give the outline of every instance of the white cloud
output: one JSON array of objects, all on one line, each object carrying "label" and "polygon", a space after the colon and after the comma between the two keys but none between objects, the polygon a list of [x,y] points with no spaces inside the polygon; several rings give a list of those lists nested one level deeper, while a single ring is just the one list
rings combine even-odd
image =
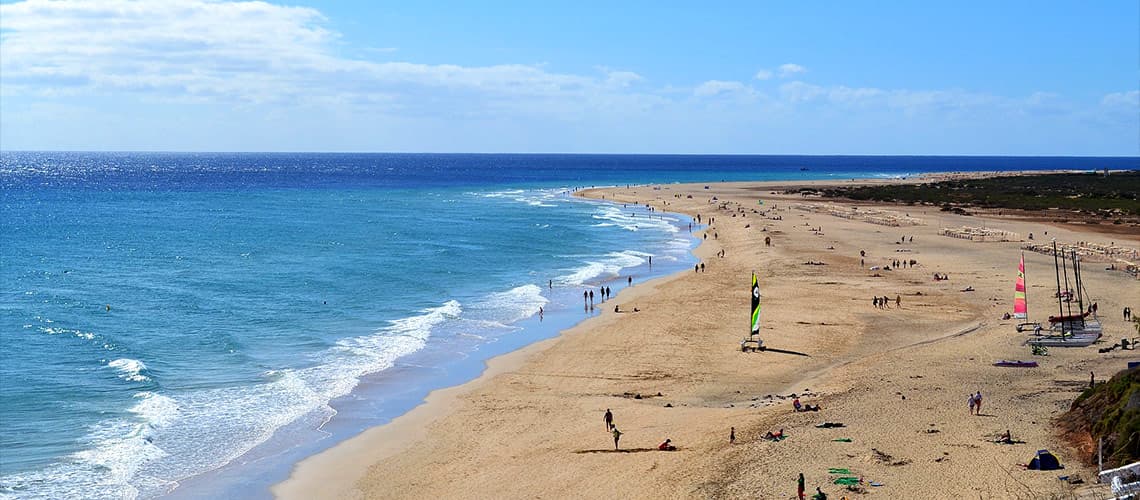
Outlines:
[{"label": "white cloud", "polygon": [[1134,112],[1140,105],[1140,90],[1134,90],[1122,92],[1110,93],[1104,96],[1101,101],[1102,105],[1115,108],[1131,108]]},{"label": "white cloud", "polygon": [[606,84],[612,87],[616,87],[623,88],[628,87],[633,84],[644,80],[645,79],[638,74],[630,71],[618,71],[610,70],[607,68],[601,68],[606,75]]},{"label": "white cloud", "polygon": [[796,80],[780,85],[780,95],[786,103],[795,105],[824,104],[832,107],[892,110],[910,114],[925,112],[956,113],[966,111],[986,111],[1056,112],[1069,110],[1057,94],[1043,92],[1035,92],[1024,98],[1013,98],[957,89],[934,90],[884,89],[872,87],[822,86]]},{"label": "white cloud", "polygon": [[[611,141],[618,137],[640,137],[650,144],[659,134],[676,133],[663,142],[674,148],[699,124],[717,123],[744,134],[759,124],[774,130],[794,130],[823,116],[859,130],[867,120],[929,113],[932,134],[938,135],[945,116],[980,117],[997,124],[1021,111],[1039,113],[1044,109],[1076,123],[1076,110],[1100,114],[1131,127],[1140,101],[1140,92],[1132,90],[1104,95],[1100,105],[1071,105],[1060,96],[1038,93],[1019,99],[960,89],[908,89],[815,84],[803,81],[807,68],[792,63],[761,70],[746,81],[705,80],[700,74],[664,87],[653,87],[637,72],[599,67],[584,73],[557,72],[542,64],[455,65],[396,60],[397,54],[414,51],[351,46],[318,10],[256,1],[237,2],[216,0],[90,1],[29,0],[0,4],[0,97],[5,101],[1,137],[34,137],[41,130],[78,123],[79,118],[60,113],[20,114],[13,110],[55,103],[113,101],[120,123],[166,123],[172,109],[204,109],[199,104],[213,105],[209,117],[245,116],[252,125],[269,115],[284,117],[273,123],[306,123],[313,116],[312,132],[367,145],[380,135],[368,132],[385,125],[390,132],[413,142],[469,135],[473,122],[500,126],[479,128],[481,138],[508,137],[502,130],[555,143],[569,131],[596,130],[598,140]],[[216,126],[187,118],[178,130],[206,137]],[[761,93],[748,82],[782,78],[776,99]],[[78,129],[99,127],[107,120],[92,117]],[[105,136],[134,137],[120,129],[107,128]],[[104,108],[81,115],[95,117],[109,110]],[[814,143],[814,132],[805,132],[808,144]],[[540,147],[521,141],[524,151]],[[497,147],[474,143],[479,151]],[[155,102],[168,111],[151,111]],[[359,138],[344,130],[361,130]]]},{"label": "white cloud", "polygon": [[741,82],[735,81],[709,80],[699,85],[694,89],[693,94],[699,97],[709,97],[723,94],[740,93],[749,93],[752,89]]},{"label": "white cloud", "polygon": [[781,78],[787,78],[794,75],[806,72],[807,70],[806,68],[800,65],[792,63],[787,63],[782,65],[778,68],[779,74]]},{"label": "white cloud", "polygon": [[[207,0],[175,0],[147,2],[120,0],[59,2],[33,0],[0,5],[0,75],[0,88],[5,94],[116,93],[157,96],[170,99],[204,99],[245,103],[329,104],[335,102],[377,105],[389,109],[422,109],[428,106],[444,109],[456,101],[490,109],[523,107],[528,103],[541,107],[553,99],[574,100],[578,106],[599,102],[611,107],[618,98],[642,99],[628,89],[643,78],[634,72],[603,69],[602,75],[580,75],[549,72],[540,65],[507,64],[476,67],[346,58],[337,54],[339,34],[325,28],[326,18],[312,8],[280,6],[263,2],[223,2]],[[364,49],[376,57],[390,56],[394,49]]]},{"label": "white cloud", "polygon": [[823,87],[799,81],[794,81],[780,85],[780,92],[782,97],[787,100],[794,103],[810,101],[817,98],[825,93]]}]

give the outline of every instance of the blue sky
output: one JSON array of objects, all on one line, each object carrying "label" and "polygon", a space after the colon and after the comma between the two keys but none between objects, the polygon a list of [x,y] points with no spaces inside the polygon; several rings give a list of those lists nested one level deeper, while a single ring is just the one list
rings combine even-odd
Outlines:
[{"label": "blue sky", "polygon": [[0,2],[0,149],[239,151],[578,152],[643,153],[1100,155],[1140,155],[1140,3],[1129,1],[1067,2],[721,2],[716,4],[665,2],[226,2],[201,0],[29,2]]}]

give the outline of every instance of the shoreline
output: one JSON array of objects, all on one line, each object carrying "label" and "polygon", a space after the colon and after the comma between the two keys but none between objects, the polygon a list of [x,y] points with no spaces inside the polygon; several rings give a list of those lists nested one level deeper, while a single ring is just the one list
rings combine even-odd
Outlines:
[{"label": "shoreline", "polygon": [[[613,236],[614,252],[579,264],[570,261],[571,267],[551,268],[553,283],[548,294],[546,278],[540,283],[527,283],[524,287],[539,287],[545,299],[545,321],[539,316],[536,305],[533,314],[510,323],[511,332],[457,352],[446,343],[444,349],[459,353],[440,363],[432,363],[441,357],[430,348],[412,353],[399,359],[390,369],[365,375],[351,392],[329,402],[333,413],[315,428],[293,423],[278,429],[270,439],[258,445],[237,459],[217,468],[179,480],[174,488],[162,495],[171,498],[194,498],[202,496],[232,495],[261,498],[271,496],[271,488],[290,477],[291,472],[298,463],[344,443],[372,429],[386,427],[420,407],[434,392],[457,387],[476,379],[487,370],[487,361],[554,338],[562,331],[600,314],[605,305],[585,313],[574,306],[582,287],[609,285],[619,294],[626,288],[624,273],[632,273],[636,280],[666,276],[691,264],[691,250],[698,242],[684,231],[685,217],[670,217],[660,221],[655,217],[651,229],[642,224],[642,234],[649,237]],[[627,259],[626,253],[644,251],[653,251],[659,258],[655,266],[625,262],[620,281],[605,273],[589,278],[590,285],[576,285],[580,272],[600,263],[608,269],[616,260]],[[567,205],[574,205],[588,214],[611,204],[600,200],[572,199],[564,193],[557,196]],[[636,210],[638,218],[649,213],[644,210]]]},{"label": "shoreline", "polygon": [[[589,318],[568,329],[562,330],[554,337],[487,360],[485,371],[474,380],[458,385],[433,391],[423,403],[388,424],[369,429],[295,465],[289,479],[273,486],[272,491],[277,497],[290,498],[319,494],[324,497],[352,498],[362,495],[362,487],[372,495],[378,494],[375,489],[368,489],[384,482],[377,483],[374,468],[381,464],[391,464],[395,458],[404,458],[414,462],[421,457],[406,457],[415,443],[433,439],[431,429],[443,419],[458,418],[457,413],[466,406],[470,406],[475,393],[484,391],[504,376],[523,377],[517,373],[523,368],[541,363],[541,357],[550,357],[554,347],[571,343],[575,338],[596,334],[598,330],[612,326],[631,315],[612,315],[603,311],[601,315]],[[835,185],[836,181],[774,181],[649,185],[591,189],[575,194],[582,197],[600,196],[606,201],[617,203],[648,201],[659,209],[693,216],[689,211],[695,204],[673,209],[680,200],[660,197],[666,191],[690,191],[691,195],[717,193],[727,198],[738,199],[773,198],[760,192],[786,186]],[[876,358],[966,336],[986,334],[991,321],[963,322],[947,334],[898,345],[891,349],[877,353],[853,351],[853,355],[827,358],[805,374],[790,378],[785,374],[772,377],[774,381],[786,380],[777,394],[807,383],[823,383],[832,400],[841,400],[849,390],[844,383],[829,379],[828,373],[838,369],[865,370],[868,363]],[[615,300],[624,303],[653,295],[654,291],[684,279],[688,272],[680,272],[654,279],[630,290],[621,290]],[[730,408],[750,400],[732,396],[730,391],[716,390],[719,394],[704,394],[699,397],[703,405],[700,411],[728,404]],[[838,181],[840,185],[892,182],[926,182],[931,179],[916,177],[904,179],[870,179],[855,181]],[[714,252],[711,246],[729,246],[701,244],[691,251],[700,261],[708,261]],[[813,215],[830,226],[840,224],[839,220]],[[795,204],[794,198],[777,196],[782,204]],[[968,306],[977,319],[982,317],[980,307]],[[784,208],[784,215],[808,217],[803,214]],[[811,200],[820,203],[846,203],[834,200]],[[727,217],[727,213],[717,212],[716,218]],[[845,222],[859,230],[858,222]],[[902,232],[910,228],[891,228]],[[714,210],[710,200],[707,210]],[[711,191],[703,186],[716,186]],[[407,491],[394,496],[407,496]],[[395,470],[402,470],[397,462]]]},{"label": "shoreline", "polygon": [[[600,320],[601,315],[594,315],[557,332],[554,337],[543,339],[507,353],[491,357],[484,361],[484,370],[477,378],[459,384],[432,390],[420,404],[386,424],[372,427],[357,435],[344,440],[320,453],[307,457],[293,466],[289,478],[272,486],[271,491],[276,498],[353,498],[352,487],[366,472],[370,462],[393,456],[411,447],[414,442],[427,436],[426,424],[452,412],[462,395],[500,375],[519,369],[535,355],[553,347],[565,336],[590,329],[593,322]],[[679,271],[637,284],[633,289],[622,289],[611,301],[636,298],[640,287],[679,278],[685,272]]]}]

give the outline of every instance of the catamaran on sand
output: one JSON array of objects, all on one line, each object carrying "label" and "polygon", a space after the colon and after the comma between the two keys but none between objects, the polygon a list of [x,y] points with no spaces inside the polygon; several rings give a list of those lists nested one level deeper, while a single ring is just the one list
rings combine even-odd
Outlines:
[{"label": "catamaran on sand", "polygon": [[[1023,323],[1018,325],[1018,330],[1023,331],[1022,325],[1033,324],[1033,336],[1026,343],[1033,346],[1058,347],[1084,347],[1092,344],[1099,340],[1103,333],[1102,325],[1096,317],[1096,305],[1090,305],[1087,311],[1084,306],[1085,291],[1080,276],[1080,260],[1074,251],[1071,256],[1076,298],[1078,307],[1075,314],[1072,309],[1074,294],[1070,286],[1064,255],[1058,252],[1055,240],[1053,244],[1054,249],[1055,271],[1057,283],[1058,315],[1048,317],[1048,329],[1039,323]],[[1015,316],[1020,313],[1027,316],[1024,277],[1024,256],[1022,256],[1018,277],[1018,283],[1015,287]],[[1062,275],[1064,280],[1064,289],[1062,289]]]}]

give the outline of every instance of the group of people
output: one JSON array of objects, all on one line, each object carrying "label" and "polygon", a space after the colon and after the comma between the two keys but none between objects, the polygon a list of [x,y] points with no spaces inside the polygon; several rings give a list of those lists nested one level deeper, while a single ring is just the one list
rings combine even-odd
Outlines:
[{"label": "group of people", "polygon": [[937,273],[933,273],[934,279],[936,281],[941,281],[948,280],[948,274],[943,273],[939,273],[935,272]]},{"label": "group of people", "polygon": [[981,411],[983,398],[981,392],[977,391],[976,393],[969,396],[968,401],[969,406],[970,414],[975,415],[981,415]]},{"label": "group of people", "polygon": [[913,267],[917,265],[917,261],[913,259],[908,260],[902,259],[896,259],[892,261],[892,266],[897,269],[900,268]]},{"label": "group of people", "polygon": [[[873,299],[873,306],[877,308],[882,309],[889,308],[890,298],[886,296],[881,297],[875,296]],[[901,307],[901,295],[896,295],[896,297],[894,300],[896,307]]]},{"label": "group of people", "polygon": [[[797,479],[797,498],[800,500],[806,500],[805,493],[805,480],[804,475],[800,473]],[[827,495],[817,485],[816,492],[812,497],[813,500],[827,500]]]},{"label": "group of people", "polygon": [[[606,430],[612,434],[614,442],[615,450],[619,450],[620,437],[624,434],[615,426],[612,410],[607,408],[603,418]],[[676,451],[677,447],[673,445],[670,438],[666,438],[658,447],[658,450],[663,451]]]},{"label": "group of people", "polygon": [[793,407],[795,412],[803,412],[807,411],[816,412],[820,411],[821,408],[818,404],[814,406],[810,404],[805,405],[801,403],[800,399],[798,397],[793,399]]},{"label": "group of people", "polygon": [[[594,310],[594,302],[595,294],[593,290],[583,291],[584,307],[590,310]],[[599,296],[603,302],[610,297],[611,291],[609,287],[600,287]]]}]

